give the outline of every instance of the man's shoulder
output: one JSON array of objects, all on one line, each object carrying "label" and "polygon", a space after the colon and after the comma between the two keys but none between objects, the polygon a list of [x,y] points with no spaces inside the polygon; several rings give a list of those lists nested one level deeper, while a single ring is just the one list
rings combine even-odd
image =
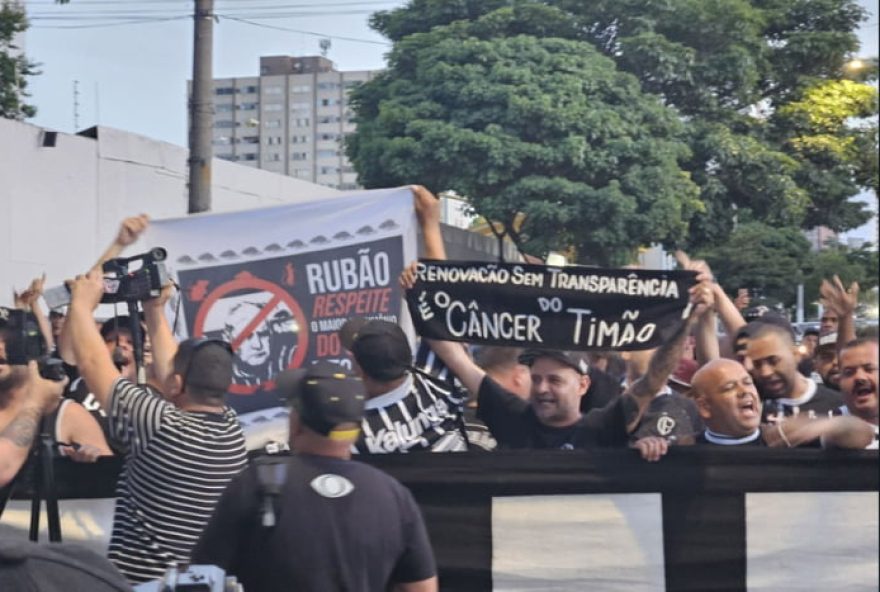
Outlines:
[{"label": "man's shoulder", "polygon": [[842,404],[843,400],[840,392],[825,385],[817,384],[816,387],[816,391],[814,396],[814,400],[819,401],[837,402]]}]

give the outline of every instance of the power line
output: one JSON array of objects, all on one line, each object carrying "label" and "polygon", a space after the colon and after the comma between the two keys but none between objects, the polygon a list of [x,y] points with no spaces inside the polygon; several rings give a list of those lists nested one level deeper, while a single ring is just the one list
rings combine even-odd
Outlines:
[{"label": "power line", "polygon": [[338,36],[308,31],[294,29],[259,23],[237,17],[217,15],[226,20],[230,20],[263,28],[315,36],[326,38],[348,41],[379,45],[391,46],[391,43],[386,42]]}]

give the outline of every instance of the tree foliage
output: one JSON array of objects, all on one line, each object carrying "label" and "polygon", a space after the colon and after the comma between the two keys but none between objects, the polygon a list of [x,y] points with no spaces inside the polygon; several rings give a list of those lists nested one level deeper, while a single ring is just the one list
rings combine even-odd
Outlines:
[{"label": "tree foliage", "polygon": [[27,77],[37,74],[36,65],[26,59],[20,48],[15,45],[16,34],[23,33],[27,28],[27,21],[23,8],[11,3],[0,2],[0,117],[19,120],[35,116],[36,108],[24,102],[27,96]]},{"label": "tree foliage", "polygon": [[625,262],[641,244],[654,241],[674,242],[687,231],[687,221],[700,207],[696,187],[677,163],[690,155],[680,138],[685,128],[676,116],[655,97],[642,93],[635,77],[618,71],[611,59],[602,56],[587,42],[535,35],[564,26],[567,21],[559,10],[533,4],[504,8],[469,23],[459,22],[403,38],[391,53],[389,70],[354,91],[358,130],[347,145],[348,155],[359,172],[359,181],[368,187],[397,185],[417,180],[435,189],[450,189],[467,196],[479,214],[504,223],[511,236],[531,253],[573,247],[580,261],[605,264]]},{"label": "tree foliage", "polygon": [[[693,249],[726,241],[738,222],[760,221],[778,227],[812,227],[820,223],[840,232],[861,225],[870,216],[862,204],[848,202],[861,186],[876,186],[876,130],[855,136],[847,124],[822,131],[804,126],[803,111],[816,111],[818,93],[840,85],[847,59],[858,50],[857,28],[866,15],[854,0],[528,0],[414,0],[404,7],[374,14],[371,25],[394,42],[389,72],[364,86],[359,94],[360,126],[348,150],[363,181],[372,187],[380,180],[412,179],[428,169],[453,170],[470,192],[434,179],[443,186],[474,197],[477,210],[491,218],[499,215],[502,200],[511,207],[531,208],[531,219],[541,226],[525,228],[529,245],[573,239],[568,231],[585,209],[572,207],[586,195],[558,181],[581,183],[581,179],[552,171],[540,182],[555,179],[546,187],[522,176],[521,159],[473,160],[486,157],[483,151],[461,152],[433,144],[430,150],[421,149],[423,138],[412,135],[406,125],[411,115],[454,126],[457,134],[482,134],[517,101],[534,101],[540,92],[552,106],[557,86],[535,81],[543,64],[532,51],[503,55],[517,75],[503,81],[507,92],[496,93],[492,69],[500,54],[493,47],[505,40],[527,38],[540,46],[592,48],[590,62],[608,59],[600,71],[632,74],[639,84],[614,98],[634,102],[612,109],[627,122],[637,121],[651,96],[681,125],[651,130],[652,141],[685,141],[688,150],[671,149],[682,178],[699,189],[680,194],[682,218],[672,241],[668,225],[641,225],[638,241],[686,242]],[[607,236],[596,236],[604,241],[631,227],[626,212],[648,216],[644,200],[626,201],[612,208],[616,178],[609,180],[599,208]],[[525,136],[526,143],[580,142],[589,153],[602,154],[608,146],[574,125],[563,130],[548,125],[543,135]],[[458,94],[461,77],[483,77],[489,88],[475,103],[475,119],[452,116],[444,101],[451,100],[459,112],[467,112],[473,93]],[[527,184],[528,190],[503,193],[495,183],[471,184],[472,172]],[[682,183],[667,163],[651,175],[662,191]],[[531,131],[526,121],[510,127],[509,120],[499,120],[505,145]],[[466,62],[443,52],[464,52],[476,42],[486,56],[471,51]],[[589,104],[601,113],[608,95],[600,95],[598,104],[588,93]],[[595,218],[586,218],[578,226],[595,232]],[[550,194],[566,196],[561,202],[541,198]],[[607,251],[624,246],[611,240]],[[856,111],[865,112],[861,94]],[[606,188],[588,181],[594,192]],[[431,104],[426,113],[413,106]],[[579,245],[595,253],[597,245]],[[625,167],[607,170],[623,175]],[[622,113],[631,108],[636,112],[628,118]],[[500,219],[510,222],[510,210]],[[368,125],[381,112],[380,122]],[[596,65],[581,72],[592,74]],[[451,93],[436,93],[443,86]],[[494,209],[482,210],[491,201]]]}]

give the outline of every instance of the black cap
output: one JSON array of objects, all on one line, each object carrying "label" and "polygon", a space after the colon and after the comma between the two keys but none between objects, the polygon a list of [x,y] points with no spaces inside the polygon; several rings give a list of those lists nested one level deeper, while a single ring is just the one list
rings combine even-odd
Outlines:
[{"label": "black cap", "polygon": [[519,358],[520,363],[531,366],[537,358],[548,358],[557,361],[573,369],[581,375],[587,375],[589,371],[589,366],[585,358],[580,352],[559,350],[543,349],[530,349],[523,352]]},{"label": "black cap", "polygon": [[303,423],[318,434],[335,439],[353,439],[357,435],[351,430],[336,430],[337,426],[348,423],[360,424],[363,418],[366,396],[363,383],[342,366],[328,361],[319,361],[307,367],[284,371],[277,378],[276,382],[279,394],[295,409]]},{"label": "black cap", "polygon": [[368,320],[361,318],[353,318],[346,322],[339,331],[340,341],[352,354],[363,372],[372,379],[384,382],[395,380],[402,377],[412,364],[412,352],[406,335],[397,324],[382,320]]}]

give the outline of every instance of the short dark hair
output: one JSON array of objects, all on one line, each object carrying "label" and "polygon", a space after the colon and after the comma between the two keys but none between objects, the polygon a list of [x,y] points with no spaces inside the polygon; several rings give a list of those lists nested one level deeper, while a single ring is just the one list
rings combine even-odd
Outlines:
[{"label": "short dark hair", "polygon": [[380,382],[391,382],[404,376],[411,366],[413,355],[406,335],[397,324],[380,319],[368,320],[356,317],[346,322],[339,331],[341,343],[350,351],[358,365],[366,376]]},{"label": "short dark hair", "polygon": [[794,336],[790,324],[788,326],[775,322],[767,322],[759,321],[753,330],[750,330],[748,335],[749,339],[756,339],[764,336],[770,334],[778,336],[791,345],[794,345]]},{"label": "short dark hair", "polygon": [[845,350],[866,345],[878,345],[878,340],[875,338],[863,338],[857,338],[847,342],[844,346],[840,348],[840,352],[843,352]]},{"label": "short dark hair", "polygon": [[520,364],[519,358],[523,352],[523,348],[498,346],[480,346],[474,353],[474,359],[477,365],[486,371],[509,368],[513,367]]},{"label": "short dark hair", "polygon": [[196,401],[214,404],[223,402],[226,393],[232,381],[234,356],[230,345],[226,342],[214,339],[197,338],[187,340],[181,343],[174,358],[174,372],[182,377],[185,391]]}]

